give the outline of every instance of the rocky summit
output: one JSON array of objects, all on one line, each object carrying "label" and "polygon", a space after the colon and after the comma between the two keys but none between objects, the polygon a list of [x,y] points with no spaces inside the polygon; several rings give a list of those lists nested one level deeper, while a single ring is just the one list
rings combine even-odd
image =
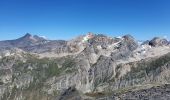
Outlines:
[{"label": "rocky summit", "polygon": [[13,40],[0,41],[0,100],[170,100],[170,45],[168,40],[157,37],[140,44],[131,35],[127,35],[120,37],[109,37],[102,34],[96,34],[90,33],[90,37],[91,38],[87,38],[89,35],[83,35],[67,41],[65,40],[49,40],[38,36],[27,33],[26,35],[20,38]]}]

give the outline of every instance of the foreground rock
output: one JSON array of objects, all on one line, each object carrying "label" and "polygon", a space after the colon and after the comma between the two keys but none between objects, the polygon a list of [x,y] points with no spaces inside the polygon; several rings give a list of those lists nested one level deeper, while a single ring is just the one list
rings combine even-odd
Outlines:
[{"label": "foreground rock", "polygon": [[118,93],[113,93],[115,92],[108,94],[111,96],[107,96],[99,97],[95,100],[169,100],[170,98],[170,85],[168,84],[164,84],[166,85],[154,86],[152,87],[147,89],[135,90],[125,90],[125,89]]}]

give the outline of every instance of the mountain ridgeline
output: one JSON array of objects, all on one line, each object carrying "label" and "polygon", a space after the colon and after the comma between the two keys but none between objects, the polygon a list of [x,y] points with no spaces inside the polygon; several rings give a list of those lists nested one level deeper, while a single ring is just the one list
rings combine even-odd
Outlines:
[{"label": "mountain ridgeline", "polygon": [[91,38],[85,38],[90,35],[83,35],[68,41],[64,40],[48,40],[40,36],[28,34],[20,38],[13,40],[0,41],[0,100],[128,100],[170,100],[170,43],[168,40],[156,37],[151,40],[148,40],[140,44],[130,35],[126,35],[121,37],[109,37],[102,34],[94,34],[90,33]]}]

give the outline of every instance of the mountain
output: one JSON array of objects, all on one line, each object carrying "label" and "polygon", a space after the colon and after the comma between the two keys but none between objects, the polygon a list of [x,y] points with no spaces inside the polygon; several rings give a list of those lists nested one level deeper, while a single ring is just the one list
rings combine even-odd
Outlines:
[{"label": "mountain", "polygon": [[18,48],[23,50],[27,52],[38,53],[51,51],[50,50],[57,48],[56,47],[64,46],[65,43],[66,45],[66,41],[62,40],[46,40],[45,38],[37,36],[38,35],[34,35],[34,36],[28,33],[26,34],[22,37],[14,40],[0,41],[0,49],[2,50],[9,49]]},{"label": "mountain", "polygon": [[1,46],[0,47],[3,48],[12,48],[16,47],[20,48],[21,47],[25,47],[35,45],[46,41],[48,41],[41,37],[36,36],[38,35],[32,36],[31,34],[27,33],[26,35],[22,37],[15,40],[0,41]]},{"label": "mountain", "polygon": [[165,39],[155,38],[139,45],[137,41],[130,35],[126,35],[118,38],[116,37],[109,37],[102,34],[94,34],[90,33],[93,37],[85,41],[86,34],[67,41],[63,40],[47,40],[41,37],[35,35],[27,34],[24,36],[15,40],[0,41],[0,100],[127,100],[125,99],[142,100],[146,99],[153,100],[168,100],[170,94],[169,90],[170,78],[170,46]]}]

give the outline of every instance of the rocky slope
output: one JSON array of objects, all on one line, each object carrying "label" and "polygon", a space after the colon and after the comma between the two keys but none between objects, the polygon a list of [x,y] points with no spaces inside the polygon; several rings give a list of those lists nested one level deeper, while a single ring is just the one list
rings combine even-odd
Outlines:
[{"label": "rocky slope", "polygon": [[[159,38],[155,38],[151,41],[145,42],[141,45],[130,35],[126,35],[122,37],[114,38],[110,37],[100,34],[94,34],[93,38],[85,42],[82,42],[84,36],[80,36],[74,39],[68,41],[60,40],[47,40],[38,36],[34,36],[27,34],[19,39],[13,40],[1,41],[0,44],[0,100],[93,100],[97,99],[102,100],[107,100],[138,99],[153,99],[157,97],[161,100],[169,99],[169,92],[165,92],[169,90],[170,76],[170,48],[169,43],[167,40]],[[160,96],[162,92],[164,96]],[[148,92],[152,95],[147,95]]]}]

